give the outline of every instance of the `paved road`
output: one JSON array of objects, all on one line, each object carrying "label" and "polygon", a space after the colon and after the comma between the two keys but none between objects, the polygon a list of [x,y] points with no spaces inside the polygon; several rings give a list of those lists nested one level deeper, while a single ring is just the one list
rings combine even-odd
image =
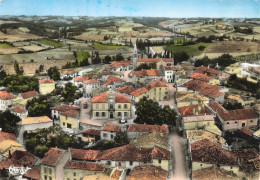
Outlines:
[{"label": "paved road", "polygon": [[169,100],[167,101],[162,101],[161,100],[160,105],[162,105],[162,107],[167,106],[167,105],[171,107],[173,107],[174,103],[175,105],[174,94],[175,90],[176,90],[173,86],[173,84],[169,84],[168,86]]},{"label": "paved road", "polygon": [[133,70],[127,70],[129,71],[125,71],[124,74],[124,80],[127,82],[132,82],[132,81],[129,77],[129,73]]},{"label": "paved road", "polygon": [[173,170],[172,174],[170,178],[170,180],[185,180],[187,179],[185,174],[185,156],[183,146],[183,138],[176,134],[172,134],[174,135],[171,135],[171,148],[173,155],[174,160],[173,163]]}]

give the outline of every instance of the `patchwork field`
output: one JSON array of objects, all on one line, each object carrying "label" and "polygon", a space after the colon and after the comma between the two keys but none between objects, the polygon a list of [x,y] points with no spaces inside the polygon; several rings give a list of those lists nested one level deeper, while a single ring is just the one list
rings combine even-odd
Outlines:
[{"label": "patchwork field", "polygon": [[5,34],[0,31],[0,42],[14,42],[18,41],[33,40],[37,40],[41,38],[41,37],[38,36],[30,33],[25,33],[21,31],[17,30],[18,31],[13,32],[15,31]]},{"label": "patchwork field", "polygon": [[19,52],[20,50],[19,49],[12,46],[6,43],[2,43],[1,45],[0,43],[0,54],[14,54]]},{"label": "patchwork field", "polygon": [[54,48],[58,48],[64,46],[62,44],[53,40],[48,39],[44,39],[39,41],[42,45],[43,44],[54,47]]},{"label": "patchwork field", "polygon": [[97,43],[96,42],[93,46],[93,48],[95,48],[97,50],[112,49],[121,49],[125,48],[125,46],[121,46],[109,45],[105,45]]}]

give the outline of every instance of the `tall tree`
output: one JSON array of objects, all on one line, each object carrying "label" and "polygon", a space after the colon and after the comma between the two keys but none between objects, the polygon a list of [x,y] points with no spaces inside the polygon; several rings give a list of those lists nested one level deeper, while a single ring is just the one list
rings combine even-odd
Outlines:
[{"label": "tall tree", "polygon": [[106,57],[105,55],[104,62],[105,63],[107,64],[111,62],[111,58],[108,54]]},{"label": "tall tree", "polygon": [[20,117],[17,116],[13,114],[8,110],[7,111],[1,112],[0,113],[0,128],[2,128],[2,131],[6,132],[13,133],[15,134],[17,129],[17,123],[21,121]]},{"label": "tall tree", "polygon": [[66,84],[65,87],[65,88],[62,95],[65,101],[70,102],[72,102],[74,99],[74,97],[76,93],[76,87],[70,82]]},{"label": "tall tree", "polygon": [[55,66],[56,67],[52,67],[48,69],[48,75],[51,79],[55,80],[59,80],[60,78],[60,73],[59,69]]}]

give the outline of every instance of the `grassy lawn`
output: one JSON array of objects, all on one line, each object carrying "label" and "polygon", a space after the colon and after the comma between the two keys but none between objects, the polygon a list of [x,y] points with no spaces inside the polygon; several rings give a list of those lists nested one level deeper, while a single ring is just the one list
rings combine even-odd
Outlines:
[{"label": "grassy lawn", "polygon": [[55,47],[53,48],[58,48],[64,46],[62,44],[53,40],[49,39],[42,39],[44,40],[40,40],[40,43],[50,46]]},{"label": "grassy lawn", "polygon": [[77,51],[76,53],[76,57],[78,61],[79,62],[80,62],[84,59],[87,59],[89,56],[89,52],[85,51]]},{"label": "grassy lawn", "polygon": [[97,43],[96,42],[93,46],[94,48],[98,50],[107,49],[120,49],[125,48],[125,46],[121,46],[109,45],[105,45]]},{"label": "grassy lawn", "polygon": [[201,46],[205,46],[206,48],[211,44],[209,43],[196,43],[198,44],[191,45],[187,45],[183,46],[179,45],[175,45],[167,46],[166,49],[171,52],[174,53],[178,52],[182,52],[182,51],[187,53],[190,57],[200,55],[201,53],[202,52],[198,50],[198,47]]},{"label": "grassy lawn", "polygon": [[8,48],[12,48],[14,47],[8,44],[4,43],[2,44],[0,44],[0,49]]}]

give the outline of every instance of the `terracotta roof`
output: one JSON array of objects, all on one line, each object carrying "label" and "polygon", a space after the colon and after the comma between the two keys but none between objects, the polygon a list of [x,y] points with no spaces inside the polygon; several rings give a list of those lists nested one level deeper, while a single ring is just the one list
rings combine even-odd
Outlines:
[{"label": "terracotta roof", "polygon": [[196,91],[202,94],[211,98],[216,98],[224,94],[221,92],[219,92],[220,88],[219,86],[215,85],[211,85],[206,82],[198,80],[191,80],[187,82],[182,85],[181,86],[181,87],[185,87],[190,90]]},{"label": "terracotta roof", "polygon": [[225,121],[234,120],[238,120],[253,119],[257,118],[257,116],[253,109],[244,109],[230,110],[228,111],[224,109],[223,108],[219,103],[215,102],[211,102],[207,105],[214,111]]},{"label": "terracotta roof", "polygon": [[249,129],[246,127],[242,127],[240,130],[241,132],[249,136],[252,136],[253,134],[253,132]]},{"label": "terracotta roof", "polygon": [[5,140],[11,140],[15,141],[16,139],[17,138],[13,135],[15,134],[0,131],[0,143]]},{"label": "terracotta roof", "polygon": [[99,83],[99,81],[95,79],[91,79],[83,81],[84,84],[88,84]]},{"label": "terracotta roof", "polygon": [[89,129],[85,131],[84,130],[83,134],[87,134],[91,135],[100,136],[100,130],[93,129]]},{"label": "terracotta roof", "polygon": [[116,76],[109,76],[105,82],[103,83],[106,85],[113,85],[114,83],[115,82],[125,81],[120,78]]},{"label": "terracotta roof", "polygon": [[108,94],[109,93],[107,92],[106,92],[104,93],[103,93],[99,95],[92,98],[91,102],[94,103],[106,103],[108,98],[108,95],[109,95],[114,95],[112,94],[114,93],[115,103],[130,103],[131,101],[131,99],[127,97],[120,94],[113,92],[109,92],[110,93]]},{"label": "terracotta roof", "polygon": [[116,169],[111,176],[112,178],[119,179],[122,173],[122,171],[117,169]]},{"label": "terracotta roof", "polygon": [[161,60],[164,62],[173,62],[173,59],[171,58],[162,58]]},{"label": "terracotta roof", "polygon": [[205,101],[207,100],[204,96],[193,93],[186,91],[178,91],[176,94],[176,101],[179,102],[184,102],[199,101]]},{"label": "terracotta roof", "polygon": [[135,76],[160,76],[161,74],[162,73],[158,70],[154,69],[144,69],[142,70],[133,72],[132,75]]},{"label": "terracotta roof", "polygon": [[226,97],[229,99],[230,99],[238,101],[240,100],[240,97],[238,96],[230,95]]},{"label": "terracotta roof", "polygon": [[174,70],[178,70],[180,68],[177,66],[167,66],[163,68],[167,71]]},{"label": "terracotta roof", "polygon": [[52,122],[52,120],[47,116],[40,116],[38,117],[24,117],[20,122],[20,124],[24,125],[27,124],[41,123],[45,123]]},{"label": "terracotta roof", "polygon": [[49,151],[48,151],[40,162],[42,164],[48,165],[51,166],[55,166],[58,162],[64,153],[64,150],[57,149],[53,148],[50,148]]},{"label": "terracotta roof", "polygon": [[120,132],[120,127],[119,126],[111,125],[105,125],[102,131],[106,131],[115,132]]},{"label": "terracotta roof", "polygon": [[238,159],[237,155],[233,153],[222,148],[220,144],[214,143],[208,140],[209,139],[203,139],[205,140],[198,141],[194,143],[191,144],[191,147],[192,161],[202,162],[207,163],[219,165],[238,165]]},{"label": "terracotta roof", "polygon": [[166,84],[165,80],[159,78],[159,79],[154,80],[147,84],[145,86],[138,89],[130,93],[130,94],[134,96],[138,96],[156,87],[167,87],[167,82]]},{"label": "terracotta roof", "polygon": [[132,142],[129,143],[129,144],[122,146],[106,150],[100,152],[97,157],[96,159],[104,160],[123,161],[130,161],[147,162],[152,160],[153,159],[164,159],[169,160],[170,156],[170,152],[156,146],[153,148],[136,148]]},{"label": "terracotta roof", "polygon": [[75,106],[64,105],[60,105],[55,107],[53,107],[49,109],[63,112],[70,110],[78,110],[79,108]]},{"label": "terracotta roof", "polygon": [[198,73],[205,74],[209,76],[215,77],[215,76],[219,75],[220,71],[219,70],[215,70],[215,69],[203,66],[199,66],[201,67],[195,68],[197,69],[193,72]]},{"label": "terracotta roof", "polygon": [[160,168],[156,166],[150,165],[143,165],[141,166],[135,166],[129,175],[126,179],[127,180],[163,180],[167,179],[167,175],[168,173],[167,171]]},{"label": "terracotta roof", "polygon": [[74,82],[83,82],[89,79],[88,77],[76,77],[78,78],[74,78]]},{"label": "terracotta roof", "polygon": [[36,91],[27,91],[29,92],[21,93],[19,94],[21,95],[23,99],[27,99],[33,97],[35,97],[39,95]]},{"label": "terracotta roof", "polygon": [[154,125],[138,124],[131,124],[128,129],[127,131],[130,132],[163,132],[167,133],[168,131],[168,127],[166,126]]},{"label": "terracotta roof", "polygon": [[36,168],[32,168],[26,172],[26,173],[22,176],[30,179],[39,180],[40,180],[40,170]]},{"label": "terracotta roof", "polygon": [[14,108],[13,108],[9,111],[15,112],[21,114],[26,112],[26,110],[18,107]]},{"label": "terracotta roof", "polygon": [[39,84],[52,83],[53,83],[55,82],[51,79],[41,79],[40,81],[39,79]]},{"label": "terracotta roof", "polygon": [[204,115],[209,114],[209,112],[207,108],[203,105],[190,105],[188,106],[179,107],[178,110],[178,111],[181,115],[182,116],[187,116],[200,115]]},{"label": "terracotta roof", "polygon": [[223,138],[220,136],[206,130],[202,129],[198,130],[186,130],[188,139],[189,139],[189,142],[192,143],[200,140],[207,139],[213,142],[221,144],[225,142],[224,138]]},{"label": "terracotta roof", "polygon": [[61,115],[70,117],[74,118],[78,118],[79,114],[78,110],[70,110],[66,111],[62,113],[61,114]]},{"label": "terracotta roof", "polygon": [[22,145],[15,141],[11,140],[5,140],[1,142],[0,145],[0,155],[1,153],[4,157],[8,157],[9,154],[9,150],[11,153],[17,150],[25,151],[24,150],[22,146]]},{"label": "terracotta roof", "polygon": [[85,160],[89,161],[96,160],[96,158],[99,152],[98,150],[92,150],[78,149],[70,148],[71,158],[74,160]]},{"label": "terracotta roof", "polygon": [[0,99],[3,100],[9,100],[14,98],[15,96],[9,93],[0,91]]},{"label": "terracotta roof", "polygon": [[11,155],[11,157],[9,157],[0,162],[0,169],[9,168],[11,165],[17,167],[30,167],[35,163],[36,159],[36,157],[27,151],[23,151],[17,150],[18,151],[14,151]]},{"label": "terracotta roof", "polygon": [[110,64],[106,65],[108,68],[113,68],[114,69],[121,66],[127,66],[131,64],[131,61],[125,60],[121,61],[115,61]]},{"label": "terracotta roof", "polygon": [[116,89],[118,90],[122,93],[129,94],[134,91],[137,90],[131,86],[122,86],[124,87],[120,87]]},{"label": "terracotta roof", "polygon": [[193,74],[189,76],[189,78],[194,79],[195,79],[208,82],[212,79],[214,78],[208,76],[204,74],[198,73],[193,73]]},{"label": "terracotta roof", "polygon": [[108,71],[104,71],[102,75],[112,75],[113,73],[114,72]]},{"label": "terracotta roof", "polygon": [[224,169],[213,166],[211,167],[205,168],[198,170],[192,172],[192,179],[195,180],[234,180],[239,178],[233,173],[229,173],[231,172]]},{"label": "terracotta roof", "polygon": [[256,158],[259,158],[260,156],[259,152],[255,149],[245,149],[237,151],[235,153],[238,157],[239,158],[243,158],[248,160]]},{"label": "terracotta roof", "polygon": [[81,162],[77,161],[68,161],[65,166],[64,168],[69,169],[78,169],[92,171],[103,171],[103,166],[104,168],[103,164],[99,163],[86,162],[80,161]]},{"label": "terracotta roof", "polygon": [[131,99],[123,95],[116,93],[115,94],[115,103],[130,103],[131,101]]},{"label": "terracotta roof", "polygon": [[136,61],[139,62],[152,62],[156,63],[160,61],[160,58],[140,58]]}]

